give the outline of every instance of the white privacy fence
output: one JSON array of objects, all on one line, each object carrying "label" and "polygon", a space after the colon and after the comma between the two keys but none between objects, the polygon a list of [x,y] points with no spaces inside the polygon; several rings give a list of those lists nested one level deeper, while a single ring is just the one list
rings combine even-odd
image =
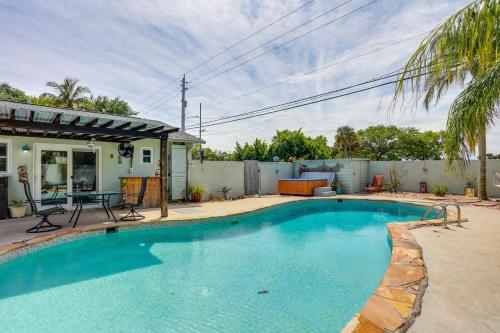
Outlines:
[{"label": "white privacy fence", "polygon": [[[334,166],[339,163],[343,166],[338,174],[338,179],[344,186],[347,193],[359,193],[370,182],[374,175],[384,175],[384,179],[388,180],[390,167],[396,167],[400,176],[401,186],[402,191],[419,192],[419,183],[423,181],[427,182],[429,191],[434,184],[442,184],[448,186],[448,193],[457,194],[463,194],[464,189],[467,179],[458,176],[446,169],[446,161],[370,161],[362,159],[346,159],[344,160],[318,160],[290,162],[261,162],[257,163],[260,190],[260,194],[276,194],[278,189],[278,179],[283,178],[293,178],[298,177],[298,169],[300,165],[315,167],[323,164]],[[220,196],[223,186],[232,188],[229,194],[233,199],[245,193],[245,183],[244,162],[234,161],[203,161],[191,160],[189,171],[189,184],[202,184],[206,187],[205,200],[212,192]],[[494,186],[494,178],[495,172],[500,172],[500,160],[487,160],[487,190],[490,197],[500,197],[500,188]],[[469,177],[477,186],[477,161],[471,161],[469,173]]]}]

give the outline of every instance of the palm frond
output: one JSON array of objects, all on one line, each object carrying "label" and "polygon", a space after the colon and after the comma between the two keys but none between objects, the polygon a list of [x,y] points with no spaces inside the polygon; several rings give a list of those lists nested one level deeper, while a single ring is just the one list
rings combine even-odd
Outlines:
[{"label": "palm frond", "polygon": [[403,72],[399,77],[395,89],[393,107],[400,101],[404,102],[406,93],[410,93],[410,100],[417,104],[422,94],[424,96],[424,106],[428,109],[433,102],[437,103],[446,91],[449,86],[456,83],[463,84],[469,79],[478,75],[500,60],[499,31],[500,5],[498,0],[476,0],[453,15],[429,33],[405,65]]},{"label": "palm frond", "polygon": [[445,153],[449,161],[464,160],[468,160],[473,152],[479,138],[486,133],[487,130],[494,125],[496,119],[500,118],[500,61],[496,65],[487,70],[470,82],[464,90],[458,96],[451,106],[448,117],[446,141],[445,146]]}]

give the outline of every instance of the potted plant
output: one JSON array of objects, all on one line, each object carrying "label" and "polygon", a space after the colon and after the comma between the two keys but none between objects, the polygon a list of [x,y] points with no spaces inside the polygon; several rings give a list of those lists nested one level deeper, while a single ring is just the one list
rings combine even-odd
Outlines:
[{"label": "potted plant", "polygon": [[205,189],[203,185],[199,184],[193,184],[195,185],[191,185],[188,190],[188,193],[191,197],[192,201],[196,202],[200,202],[202,201],[202,197],[206,190]]},{"label": "potted plant", "polygon": [[473,197],[477,196],[476,195],[476,189],[472,180],[468,178],[464,189],[464,196]]},{"label": "potted plant", "polygon": [[337,182],[335,186],[336,189],[335,190],[337,194],[343,194],[344,192],[343,185],[339,182]]},{"label": "potted plant", "polygon": [[433,194],[437,196],[444,197],[447,191],[448,191],[448,187],[445,185],[439,184],[437,184],[433,186],[432,189]]},{"label": "potted plant", "polygon": [[24,217],[26,213],[26,206],[23,200],[12,200],[11,203],[11,205],[9,205],[10,215],[13,218],[17,218]]},{"label": "potted plant", "polygon": [[420,193],[427,193],[428,189],[427,182],[423,181],[422,180],[419,184],[420,189]]}]

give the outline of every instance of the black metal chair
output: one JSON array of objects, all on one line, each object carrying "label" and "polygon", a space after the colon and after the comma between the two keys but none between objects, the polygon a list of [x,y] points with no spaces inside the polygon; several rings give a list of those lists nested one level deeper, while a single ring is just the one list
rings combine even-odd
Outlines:
[{"label": "black metal chair", "polygon": [[128,214],[121,218],[122,221],[135,221],[144,219],[145,217],[137,212],[136,208],[138,208],[142,207],[144,197],[147,185],[147,179],[145,176],[143,179],[142,177],[140,192],[135,194],[127,193],[126,195],[127,197],[132,196],[137,196],[137,201],[134,203],[124,203],[125,208],[126,207],[130,207],[130,211]]},{"label": "black metal chair", "polygon": [[32,196],[29,182],[25,180],[18,180],[23,184],[24,188],[25,194],[29,203],[33,214],[38,217],[42,217],[42,220],[38,224],[33,227],[26,230],[26,232],[31,233],[37,233],[53,231],[62,228],[62,226],[53,224],[48,220],[49,216],[57,214],[63,214],[67,211],[63,207],[58,204],[57,201],[50,199],[44,201],[44,203],[52,204],[55,206],[42,210],[38,210],[36,202],[40,200],[34,200]]}]

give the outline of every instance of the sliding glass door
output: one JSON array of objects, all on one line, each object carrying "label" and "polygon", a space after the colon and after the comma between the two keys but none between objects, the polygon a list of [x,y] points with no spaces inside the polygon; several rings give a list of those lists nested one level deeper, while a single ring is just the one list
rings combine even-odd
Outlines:
[{"label": "sliding glass door", "polygon": [[34,174],[34,197],[39,201],[38,204],[42,209],[57,204],[69,209],[72,205],[71,199],[66,196],[66,193],[70,193],[84,191],[94,191],[99,190],[100,179],[100,148],[89,148],[85,146],[76,146],[41,144],[36,144],[35,149]]}]

